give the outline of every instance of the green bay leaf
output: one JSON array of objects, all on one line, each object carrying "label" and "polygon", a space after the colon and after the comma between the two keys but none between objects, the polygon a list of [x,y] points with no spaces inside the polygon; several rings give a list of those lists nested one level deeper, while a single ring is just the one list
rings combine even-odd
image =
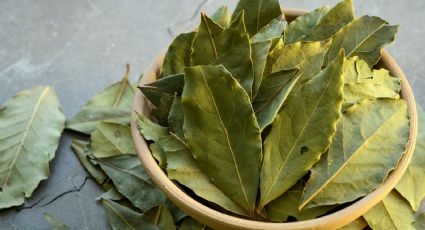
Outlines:
[{"label": "green bay leaf", "polygon": [[228,27],[230,25],[231,21],[231,15],[229,11],[227,6],[223,5],[216,10],[211,17],[212,20],[217,24],[224,28]]},{"label": "green bay leaf", "polygon": [[281,8],[278,0],[240,0],[237,5],[232,16],[233,20],[237,18],[241,11],[245,11],[245,17],[246,27],[249,34],[252,37],[271,21],[281,16],[282,14]]},{"label": "green bay leaf", "polygon": [[190,59],[192,43],[196,33],[194,31],[189,33],[183,33],[179,35],[173,40],[168,49],[165,55],[162,67],[161,74],[158,78],[162,78],[168,76],[177,74],[184,73],[184,68],[190,66]]},{"label": "green bay leaf", "polygon": [[132,140],[131,131],[129,126],[113,123],[105,122],[101,122],[96,128],[94,132],[91,135],[91,146],[93,154],[96,158],[101,158],[108,157],[125,154],[136,154],[136,152]]},{"label": "green bay leaf", "polygon": [[92,155],[92,151],[89,145],[89,142],[82,141],[75,139],[73,141],[72,139],[71,147],[81,164],[86,170],[93,179],[100,185],[101,185],[106,181],[107,177],[106,175],[99,166],[93,164],[89,159],[89,155]]},{"label": "green bay leaf", "polygon": [[386,45],[394,41],[396,32],[398,31],[398,26],[389,26],[387,22],[378,17],[364,16],[353,21],[334,35],[332,44],[326,57],[325,58],[325,64],[329,63],[338,53],[340,49],[344,49],[347,57],[352,57],[357,56],[366,61],[369,66],[374,66],[379,60],[381,56],[381,48]]},{"label": "green bay leaf", "polygon": [[168,135],[168,128],[164,127],[153,122],[148,118],[142,114],[138,114],[137,118],[137,122],[140,133],[143,135],[144,139],[151,141],[157,142],[160,138]]},{"label": "green bay leaf", "polygon": [[183,128],[184,118],[183,109],[181,103],[181,97],[179,97],[175,96],[170,112],[168,119],[169,127],[170,132],[176,135],[181,139],[184,140],[184,135]]},{"label": "green bay leaf", "polygon": [[420,207],[421,203],[425,197],[425,184],[422,182],[425,177],[425,128],[425,114],[422,108],[417,107],[418,115],[418,121],[419,123],[417,139],[415,150],[410,164],[407,170],[398,184],[395,188],[409,203],[414,211],[418,211]]},{"label": "green bay leaf", "polygon": [[63,222],[52,215],[47,213],[44,213],[44,216],[48,222],[51,229],[52,230],[70,230],[70,228],[63,223]]},{"label": "green bay leaf", "polygon": [[251,43],[252,53],[252,59],[254,71],[254,79],[252,87],[252,96],[254,99],[257,94],[262,81],[263,80],[267,59],[272,42],[271,40],[267,40],[267,41],[258,42],[254,43]]},{"label": "green bay leaf", "polygon": [[260,130],[262,130],[266,127],[272,123],[274,118],[280,109],[285,100],[297,82],[301,75],[298,70],[283,70],[270,75],[263,79],[259,88],[258,94],[254,99],[252,104],[256,115]]},{"label": "green bay leaf", "polygon": [[256,201],[261,160],[261,139],[260,132],[249,97],[241,86],[223,66],[199,66],[185,69],[185,84],[182,99],[184,114],[184,133],[189,146],[200,167],[223,192],[246,210],[253,216]]},{"label": "green bay leaf", "polygon": [[407,202],[394,190],[390,194],[379,203],[363,215],[363,216],[368,224],[372,229],[393,229],[414,230],[414,214],[411,208]]},{"label": "green bay leaf", "polygon": [[199,27],[193,43],[191,59],[191,66],[202,65],[224,65],[236,80],[237,79],[249,95],[251,95],[254,76],[253,64],[251,58],[251,46],[249,41],[249,37],[246,33],[243,11],[241,12],[228,28],[222,28],[204,14],[201,15],[201,23]]},{"label": "green bay leaf", "polygon": [[172,215],[168,209],[164,206],[163,205],[159,205],[159,206],[153,208],[149,210],[144,213],[144,220],[148,221],[158,228],[162,230],[176,230],[173,219]]},{"label": "green bay leaf", "polygon": [[361,217],[353,221],[341,228],[338,229],[340,230],[362,230],[368,227],[368,223],[366,221],[363,217]]},{"label": "green bay leaf", "polygon": [[314,207],[324,205],[340,204],[352,201],[368,194],[383,182],[389,172],[395,168],[399,160],[405,149],[405,145],[407,141],[409,132],[409,123],[408,119],[407,106],[404,100],[380,99],[376,100],[367,100],[360,102],[357,106],[350,108],[347,112],[343,114],[338,122],[336,134],[328,152],[312,170],[311,176],[306,186],[302,202],[300,207]]},{"label": "green bay leaf", "polygon": [[279,19],[273,19],[272,21],[263,28],[254,36],[250,39],[250,43],[255,43],[267,41],[271,40],[275,38],[279,38],[282,34],[283,31],[285,27],[286,22]]},{"label": "green bay leaf", "polygon": [[354,20],[354,9],[352,0],[343,0],[330,10],[327,13],[313,29],[311,29],[304,39],[307,41],[320,41],[325,40],[330,38],[342,28]]},{"label": "green bay leaf", "polygon": [[49,162],[54,158],[61,134],[64,128],[65,119],[62,108],[59,102],[55,92],[52,87],[36,87],[31,89],[22,91],[18,93],[12,98],[4,103],[0,110],[0,209],[16,206],[23,204],[26,197],[30,197],[41,181],[48,178],[50,172],[49,167]]},{"label": "green bay leaf", "polygon": [[261,198],[259,206],[259,210],[288,190],[299,181],[319,159],[321,155],[329,146],[336,129],[335,124],[339,117],[342,101],[342,91],[343,85],[342,72],[344,59],[342,51],[338,58],[318,75],[300,87],[300,89],[292,92],[286,100],[280,112],[275,118],[270,132],[266,138],[264,144],[264,157],[261,170],[260,188],[261,190]]},{"label": "green bay leaf", "polygon": [[188,217],[184,219],[179,227],[179,230],[202,230],[206,229],[206,226],[198,222],[194,219],[190,217]]},{"label": "green bay leaf", "polygon": [[281,36],[281,37],[277,39],[273,39],[271,48],[267,56],[266,63],[263,73],[263,76],[267,76],[271,74],[273,71],[273,67],[277,60],[280,58],[284,48],[285,47],[284,42],[284,36]]}]

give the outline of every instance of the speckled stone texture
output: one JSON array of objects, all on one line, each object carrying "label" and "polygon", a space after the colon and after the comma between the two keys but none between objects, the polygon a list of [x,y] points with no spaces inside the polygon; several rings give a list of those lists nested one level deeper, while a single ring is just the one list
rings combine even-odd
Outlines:
[{"label": "speckled stone texture", "polygon": [[[124,72],[126,63],[132,64],[131,77],[134,82],[159,53],[164,50],[174,36],[195,26],[198,22],[198,14],[201,10],[210,13],[224,3],[233,9],[237,1],[225,0],[125,0],[121,1],[107,0],[75,0],[71,1],[43,0],[0,0],[0,104],[21,90],[38,85],[54,85],[68,118],[76,114],[91,96],[114,81],[120,80]],[[73,229],[109,229],[103,209],[95,199],[103,192],[87,175],[70,149],[71,137],[76,134],[65,133],[61,141],[61,145],[51,166],[52,175],[40,185],[34,194],[22,207],[0,212],[0,230],[42,230],[50,228],[43,216],[44,212],[50,213],[61,219]],[[423,44],[425,15],[425,1],[421,0],[355,0],[357,17],[364,14],[381,16],[392,24],[401,24],[397,42],[388,49],[405,72],[413,87],[419,104],[425,107],[425,80],[423,76],[425,72],[425,48]],[[283,6],[302,8],[311,10],[324,4],[334,5],[337,0],[287,0],[281,2]]]}]

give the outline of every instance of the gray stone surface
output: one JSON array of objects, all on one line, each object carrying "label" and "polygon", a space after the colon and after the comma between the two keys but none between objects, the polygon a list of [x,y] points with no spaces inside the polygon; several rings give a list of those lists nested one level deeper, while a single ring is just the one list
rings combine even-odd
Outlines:
[{"label": "gray stone surface", "polygon": [[[52,85],[56,90],[64,107],[67,118],[73,116],[91,96],[112,82],[120,79],[124,71],[125,63],[130,63],[132,67],[131,76],[134,81],[139,75],[167,45],[175,35],[191,28],[197,24],[199,9],[211,14],[216,7],[226,3],[232,10],[236,1],[224,0],[157,0],[126,0],[122,1],[104,0],[75,0],[71,1],[39,0],[1,0],[0,5],[0,104],[21,90],[38,85]],[[0,212],[0,229],[48,229],[47,223],[43,217],[44,212],[52,213],[74,229],[109,229],[103,209],[95,200],[102,192],[91,179],[86,179],[87,175],[70,149],[71,134],[66,133],[62,139],[56,158],[51,165],[52,176],[42,183],[32,198],[27,200],[23,207]],[[367,14],[380,16],[392,23],[402,25],[397,42],[388,48],[405,72],[413,86],[419,104],[425,107],[425,80],[422,76],[425,71],[425,46],[423,46],[425,14],[425,0],[377,0],[373,1],[355,0],[357,15]],[[282,2],[283,6],[313,9],[325,3],[331,5],[335,4],[337,0],[287,0]]]}]

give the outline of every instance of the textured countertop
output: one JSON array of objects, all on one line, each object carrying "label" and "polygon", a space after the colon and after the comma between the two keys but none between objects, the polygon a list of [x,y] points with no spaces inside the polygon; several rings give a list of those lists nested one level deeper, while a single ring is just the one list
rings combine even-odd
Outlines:
[{"label": "textured countertop", "polygon": [[[154,58],[164,49],[174,36],[197,25],[199,10],[211,13],[222,4],[227,4],[232,10],[237,1],[225,0],[162,0],[158,1],[148,0],[75,0],[71,1],[43,0],[1,0],[0,5],[0,104],[21,90],[38,85],[52,85],[56,90],[68,118],[76,114],[90,97],[114,81],[120,80],[124,72],[126,63],[132,64],[131,77],[134,82],[142,72],[147,69]],[[51,164],[51,175],[48,180],[43,181],[32,197],[21,207],[0,212],[0,230],[29,229],[49,229],[48,225],[43,216],[44,212],[50,213],[62,220],[73,229],[109,229],[103,209],[95,200],[103,191],[90,179],[70,149],[71,134],[64,134],[56,157]],[[365,14],[381,16],[392,24],[401,24],[397,41],[388,49],[405,72],[414,90],[418,104],[425,106],[425,77],[425,47],[422,42],[425,35],[425,1],[421,0],[354,0],[356,7],[356,15],[360,16]],[[283,6],[302,8],[311,10],[325,4],[334,5],[337,0],[287,0],[281,2]]]}]

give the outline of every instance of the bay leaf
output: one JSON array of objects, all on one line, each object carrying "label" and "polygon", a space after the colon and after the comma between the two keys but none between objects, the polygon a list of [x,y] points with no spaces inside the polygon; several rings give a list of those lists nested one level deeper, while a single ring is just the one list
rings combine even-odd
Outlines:
[{"label": "bay leaf", "polygon": [[202,230],[206,229],[206,226],[198,222],[194,219],[190,217],[188,217],[184,219],[179,227],[179,230]]},{"label": "bay leaf", "polygon": [[229,27],[224,29],[218,25],[204,14],[201,15],[201,22],[194,40],[192,49],[191,62],[191,66],[202,65],[221,65],[225,66],[235,79],[239,81],[250,97],[251,95],[254,78],[253,64],[251,58],[251,46],[249,41],[249,37],[246,33],[243,11],[241,12],[237,18],[233,21]]},{"label": "bay leaf", "polygon": [[166,161],[166,157],[164,151],[158,143],[151,143],[149,147],[154,158],[158,161],[158,165],[163,169],[167,168],[166,167],[167,162]]},{"label": "bay leaf", "polygon": [[300,206],[302,208],[306,206],[311,207],[346,203],[368,194],[383,182],[389,172],[395,168],[401,156],[404,152],[408,137],[409,131],[409,124],[406,101],[402,100],[383,99],[362,101],[356,106],[351,108],[341,116],[337,126],[337,132],[330,147],[328,152],[313,169],[309,180],[306,185],[302,202]]},{"label": "bay leaf", "polygon": [[274,42],[276,43],[274,45],[272,42],[272,45],[267,57],[266,64],[263,72],[263,76],[267,76],[271,74],[273,70],[273,67],[276,62],[280,57],[282,53],[285,46],[284,45],[284,36],[282,36]]},{"label": "bay leaf", "polygon": [[[229,11],[227,6],[223,5],[216,10],[211,17],[212,20],[217,24],[224,28],[228,27],[230,25],[231,21],[231,15]],[[189,67],[188,65],[187,67]]]},{"label": "bay leaf", "polygon": [[418,115],[418,121],[419,123],[417,139],[415,150],[410,164],[407,170],[395,188],[409,203],[414,211],[418,211],[420,207],[422,201],[425,197],[425,184],[422,182],[425,177],[425,128],[425,114],[422,108],[417,107]]},{"label": "bay leaf", "polygon": [[352,57],[357,56],[366,61],[369,66],[374,66],[379,60],[381,56],[381,51],[382,47],[394,41],[395,37],[398,30],[398,26],[389,26],[387,22],[379,18],[379,17],[363,16],[351,22],[335,34],[333,38],[332,44],[326,57],[325,58],[325,64],[329,63],[338,53],[340,49],[344,49],[347,57]]},{"label": "bay leaf", "polygon": [[5,102],[0,109],[0,210],[6,208],[20,205],[24,203],[24,199],[30,197],[41,181],[47,179],[50,172],[49,167],[49,163],[54,157],[59,144],[59,140],[65,124],[65,119],[62,108],[60,104],[53,88],[49,87],[36,87],[31,89],[22,91],[18,93],[12,98]]},{"label": "bay leaf", "polygon": [[271,40],[267,40],[267,41],[258,42],[254,43],[251,43],[252,54],[252,58],[254,73],[254,79],[252,87],[252,97],[255,98],[257,94],[263,78],[266,65],[267,59],[272,42]]},{"label": "bay leaf", "polygon": [[270,75],[263,79],[259,88],[259,91],[252,104],[256,115],[260,130],[262,130],[266,127],[272,123],[274,118],[280,109],[285,100],[297,82],[301,75],[300,71],[296,70],[283,70]]},{"label": "bay leaf", "polygon": [[314,28],[311,29],[304,39],[307,41],[320,41],[325,40],[330,38],[342,28],[354,20],[354,9],[352,0],[343,0],[330,10],[327,13]]},{"label": "bay leaf", "polygon": [[170,179],[175,180],[192,190],[195,194],[232,212],[241,215],[247,215],[243,208],[242,208],[220,190],[217,186],[212,183],[207,175],[202,171],[197,162],[188,148],[183,142],[174,136],[171,135],[162,139],[158,142],[164,150],[167,157],[167,174]]},{"label": "bay leaf", "polygon": [[98,200],[104,200],[119,201],[125,198],[124,197],[120,192],[119,194],[119,192],[115,187],[111,187],[111,188],[107,190],[108,191],[104,193],[99,197],[95,199]]},{"label": "bay leaf", "polygon": [[198,66],[186,69],[185,76],[185,84],[182,99],[182,104],[184,112],[184,133],[189,146],[200,167],[223,192],[247,211],[252,216],[254,212],[258,187],[260,166],[262,157],[261,150],[262,146],[260,132],[250,100],[248,95],[241,86],[223,66]]},{"label": "bay leaf", "polygon": [[415,225],[414,223],[415,228],[419,230],[421,229],[425,229],[425,211],[423,210],[420,211],[415,214]]},{"label": "bay leaf", "polygon": [[67,226],[61,221],[52,215],[47,213],[44,213],[44,216],[48,222],[51,229],[52,230],[69,230],[71,229]]},{"label": "bay leaf", "polygon": [[168,135],[168,128],[164,127],[153,122],[148,118],[142,114],[138,114],[137,118],[137,122],[140,133],[143,135],[144,139],[153,141],[155,142],[159,140],[159,138],[163,137]]},{"label": "bay leaf", "polygon": [[158,206],[153,208],[145,212],[143,218],[147,221],[148,221],[154,225],[158,228],[162,230],[176,230],[176,228],[174,224],[173,218],[170,212],[165,206],[161,205]]},{"label": "bay leaf", "polygon": [[152,223],[150,221],[146,220],[143,214],[135,211],[127,207],[113,201],[109,200],[102,200],[102,204],[105,210],[108,220],[109,224],[111,225],[112,229],[117,230],[129,229],[134,230],[160,230],[160,228],[156,226]]},{"label": "bay leaf", "polygon": [[306,36],[314,29],[323,18],[327,14],[329,10],[327,6],[323,6],[313,11],[300,16],[295,19],[288,24],[284,31],[285,39],[285,44],[289,44],[304,40]]},{"label": "bay leaf", "polygon": [[363,60],[356,57],[347,59],[344,68],[344,78],[345,82],[344,89],[343,111],[363,100],[378,98],[389,98],[396,99],[400,98],[399,92],[400,94],[401,86],[400,79],[390,76],[389,71],[384,69],[376,70],[371,70],[367,63]]},{"label": "bay leaf", "polygon": [[112,84],[91,98],[84,106],[81,111],[77,113],[74,117],[67,121],[66,128],[72,130],[86,134],[89,134],[94,131],[99,122],[106,121],[123,124],[130,124],[130,114],[132,105],[132,101],[135,91],[133,86],[128,81],[128,70],[122,81]]},{"label": "bay leaf", "polygon": [[81,141],[76,139],[72,139],[71,147],[81,164],[86,170],[93,179],[100,185],[102,185],[107,179],[107,177],[100,167],[93,164],[91,162],[88,158],[88,156],[92,154],[92,151],[89,145],[89,142]]},{"label": "bay leaf", "polygon": [[282,14],[281,8],[278,0],[240,0],[237,5],[232,16],[233,20],[237,18],[241,11],[245,11],[245,17],[246,27],[249,34],[252,37],[271,21],[283,15]]},{"label": "bay leaf", "polygon": [[272,221],[279,222],[286,222],[288,219],[288,217],[293,217],[300,221],[312,219],[323,215],[334,208],[334,206],[323,206],[309,209],[301,210],[298,209],[299,203],[301,200],[303,189],[303,183],[299,182],[285,193],[270,203],[266,207],[267,215]]},{"label": "bay leaf", "polygon": [[348,224],[341,228],[338,229],[340,230],[362,230],[368,227],[368,223],[366,221],[363,217],[361,217],[357,219]]},{"label": "bay leaf", "polygon": [[274,19],[264,27],[256,34],[250,39],[250,42],[253,43],[268,41],[275,38],[279,38],[282,34],[285,27],[286,22],[279,19]]},{"label": "bay leaf", "polygon": [[342,72],[344,60],[342,51],[335,61],[314,78],[301,86],[299,90],[290,94],[286,100],[280,112],[275,118],[270,131],[264,142],[264,156],[261,170],[260,183],[261,197],[259,206],[257,210],[261,210],[266,205],[281,195],[297,183],[319,159],[321,155],[329,146],[336,129],[335,124],[339,117],[342,101],[342,91],[343,85]]},{"label": "bay leaf", "polygon": [[196,32],[191,32],[187,33],[183,33],[179,35],[173,40],[168,49],[165,55],[162,67],[161,74],[159,77],[159,79],[167,76],[184,73],[184,68],[190,66],[190,59],[192,43],[195,36]]},{"label": "bay leaf", "polygon": [[183,109],[181,103],[181,97],[179,97],[175,96],[174,99],[170,112],[168,119],[169,127],[170,132],[176,135],[181,139],[184,140],[184,136],[183,127],[184,118]]},{"label": "bay leaf", "polygon": [[132,139],[130,127],[126,125],[123,125],[115,123],[105,122],[101,122],[96,128],[94,132],[91,135],[91,144],[93,155],[97,158],[101,158],[108,157],[125,154],[136,154],[136,153]]},{"label": "bay leaf", "polygon": [[128,199],[133,205],[141,210],[146,210],[166,201],[165,195],[157,188],[151,182],[149,177],[143,169],[136,155],[119,155],[112,157],[97,159],[101,167],[113,182],[119,192]]},{"label": "bay leaf", "polygon": [[414,230],[414,214],[411,208],[407,202],[394,190],[390,194],[379,203],[363,215],[363,216],[368,224],[372,229],[391,229]]},{"label": "bay leaf", "polygon": [[281,49],[279,58],[276,61],[273,66],[272,73],[285,70],[299,69],[303,75],[300,81],[303,82],[309,80],[318,74],[322,68],[323,60],[328,50],[330,45],[330,41],[310,42],[299,42],[287,45],[286,45]]}]

